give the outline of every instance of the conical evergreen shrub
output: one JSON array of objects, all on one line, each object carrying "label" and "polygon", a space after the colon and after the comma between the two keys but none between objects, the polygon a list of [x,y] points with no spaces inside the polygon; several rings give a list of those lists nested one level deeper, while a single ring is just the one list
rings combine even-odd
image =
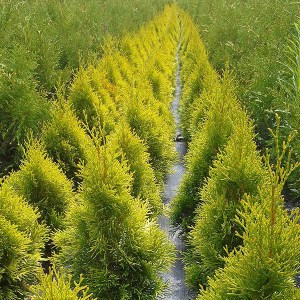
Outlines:
[{"label": "conical evergreen shrub", "polygon": [[242,233],[242,229],[236,222],[237,213],[242,207],[241,200],[245,194],[254,196],[258,194],[258,189],[262,184],[266,178],[266,173],[263,168],[262,163],[254,142],[254,133],[246,118],[239,120],[235,120],[234,130],[223,152],[219,154],[217,160],[214,161],[213,166],[209,173],[209,177],[202,189],[200,195],[202,203],[200,207],[198,207],[195,219],[195,227],[191,230],[188,242],[190,246],[188,251],[186,264],[187,278],[190,285],[197,289],[200,284],[206,283],[206,278],[213,275],[216,269],[224,266],[224,259],[229,253],[242,244],[242,239],[236,232]]},{"label": "conical evergreen shrub", "polygon": [[108,49],[107,54],[99,62],[97,69],[105,72],[106,78],[110,83],[118,88],[118,89],[125,90],[129,89],[133,81],[135,76],[133,73],[133,67],[129,63],[125,56],[122,56],[115,46],[113,49]]},{"label": "conical evergreen shrub", "polygon": [[78,174],[80,170],[80,165],[87,162],[90,150],[93,146],[93,142],[85,132],[68,104],[64,103],[55,105],[52,110],[52,120],[44,126],[42,134],[42,141],[48,154],[62,169],[69,179],[73,180],[77,186],[80,180]]},{"label": "conical evergreen shrub", "polygon": [[84,282],[88,285],[95,296],[101,299],[155,299],[162,286],[162,281],[158,274],[167,269],[173,257],[173,248],[169,243],[165,233],[161,231],[156,223],[147,218],[148,211],[146,206],[130,195],[132,180],[128,167],[117,160],[119,154],[111,151],[107,148],[102,146],[91,161],[83,168],[82,173],[83,179],[80,196],[82,200],[71,208],[66,219],[67,230],[59,232],[55,235],[55,243],[60,251],[56,259],[59,264],[67,267],[77,279],[82,273],[85,278]]},{"label": "conical evergreen shrub", "polygon": [[154,172],[150,164],[150,157],[145,145],[136,134],[132,133],[129,127],[124,123],[119,126],[114,134],[108,138],[107,145],[111,148],[110,144],[121,150],[122,157],[119,159],[124,160],[128,165],[133,178],[132,187],[132,196],[140,199],[149,206],[151,215],[157,215],[162,212],[162,201],[160,195],[160,190],[155,178]]},{"label": "conical evergreen shrub", "polygon": [[41,217],[39,221],[45,221],[47,225],[53,229],[62,227],[63,223],[62,222],[65,217],[65,213],[68,206],[74,199],[74,195],[72,189],[72,184],[65,175],[59,168],[47,155],[42,145],[36,141],[32,141],[27,144],[26,149],[25,157],[20,167],[19,171],[11,173],[9,177],[6,179],[5,184],[34,206],[38,208]]},{"label": "conical evergreen shrub", "polygon": [[[77,118],[87,125],[90,130],[94,128],[101,130],[106,133],[110,133],[113,129],[117,120],[118,114],[114,102],[110,99],[110,94],[101,89],[101,91],[97,90],[96,87],[100,88],[101,83],[104,79],[98,75],[96,79],[94,75],[92,81],[90,73],[93,73],[93,67],[89,70],[80,70],[77,74],[71,87],[71,91],[69,95],[68,100],[74,110],[75,110]],[[96,85],[97,80],[101,81]]]},{"label": "conical evergreen shrub", "polygon": [[198,299],[294,299],[298,299],[299,294],[295,289],[295,277],[299,272],[299,268],[300,250],[299,246],[300,228],[299,224],[300,220],[299,209],[288,212],[284,207],[284,200],[281,195],[283,187],[288,176],[295,166],[290,165],[285,170],[281,165],[284,154],[287,149],[287,145],[283,144],[283,153],[278,152],[277,163],[274,167],[269,165],[269,158],[267,155],[267,166],[269,173],[269,177],[260,189],[257,196],[245,197],[243,202],[243,206],[240,210],[236,222],[242,227],[244,232],[241,236],[243,243],[239,250],[231,252],[225,260],[225,268],[217,270],[214,277],[209,280],[209,288],[205,291],[201,291]]},{"label": "conical evergreen shrub", "polygon": [[157,180],[162,186],[165,176],[169,172],[171,165],[175,158],[175,151],[172,139],[173,135],[173,130],[165,123],[163,119],[159,117],[155,111],[148,107],[136,102],[131,104],[127,111],[127,115],[126,119],[130,127],[145,143],[147,145],[150,156],[150,162],[154,169]]},{"label": "conical evergreen shrub", "polygon": [[32,243],[32,249],[37,253],[43,246],[43,242],[45,238],[47,233],[46,226],[38,223],[38,220],[40,216],[38,210],[33,208],[30,204],[26,202],[24,198],[18,196],[16,192],[12,191],[11,187],[5,183],[3,183],[0,189],[0,214],[8,220],[13,224],[17,226],[24,234],[30,236]]},{"label": "conical evergreen shrub", "polygon": [[2,216],[0,216],[0,257],[1,265],[0,270],[1,274],[0,278],[1,286],[0,293],[1,299],[20,299],[24,298],[26,289],[21,285],[34,281],[34,275],[33,271],[37,268],[38,262],[37,257],[36,257],[30,253],[31,241],[29,237],[23,236],[22,232],[18,230],[17,226],[12,224]]},{"label": "conical evergreen shrub", "polygon": [[35,60],[34,54],[29,52],[24,46],[19,45],[15,45],[4,55],[1,51],[0,88],[0,142],[1,146],[0,151],[0,175],[7,175],[9,170],[17,167],[21,158],[22,153],[20,145],[26,140],[26,136],[29,130],[33,131],[36,134],[40,132],[41,124],[49,119],[49,114],[50,104],[41,92],[38,91],[38,82],[34,79],[35,70],[37,66]]},{"label": "conical evergreen shrub", "polygon": [[233,130],[235,119],[245,119],[246,117],[244,113],[239,106],[235,98],[224,98],[222,94],[216,93],[210,103],[210,108],[207,112],[205,120],[193,137],[189,145],[189,149],[186,158],[187,170],[182,180],[177,194],[171,204],[171,217],[173,224],[180,225],[184,231],[188,231],[190,226],[194,224],[195,211],[200,202],[199,192],[205,182],[208,175],[209,169],[220,150],[224,148]]},{"label": "conical evergreen shrub", "polygon": [[47,232],[46,227],[38,223],[39,214],[27,203],[9,188],[5,185],[0,188],[0,299],[7,300],[24,299],[28,292],[29,285],[35,283],[38,272],[41,259],[42,250],[47,239]]},{"label": "conical evergreen shrub", "polygon": [[89,292],[88,286],[81,286],[83,280],[82,276],[77,284],[77,282],[71,283],[72,278],[71,275],[67,276],[63,273],[59,271],[54,267],[46,275],[41,269],[38,277],[39,281],[39,284],[30,287],[30,299],[35,300],[93,300],[92,296]]},{"label": "conical evergreen shrub", "polygon": [[[210,98],[213,98],[214,89],[219,88],[218,78],[216,74],[210,75],[206,69],[202,65],[198,66],[196,65],[195,69],[193,70],[188,79],[185,83],[183,87],[182,95],[180,101],[180,115],[181,125],[183,132],[184,136],[189,140],[191,140],[192,136],[190,129],[193,120],[191,117],[195,109],[199,109],[199,100],[201,100],[202,106],[207,106]],[[208,89],[208,93],[204,97],[200,98],[201,95],[205,89]]]}]

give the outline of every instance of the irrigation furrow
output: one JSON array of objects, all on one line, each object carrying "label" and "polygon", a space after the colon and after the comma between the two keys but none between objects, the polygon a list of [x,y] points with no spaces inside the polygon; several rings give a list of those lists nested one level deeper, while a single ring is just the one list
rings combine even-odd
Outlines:
[{"label": "irrigation furrow", "polygon": [[[167,273],[163,274],[164,281],[168,283],[168,288],[167,290],[161,299],[176,300],[188,300],[192,297],[188,289],[185,284],[185,277],[182,259],[182,251],[184,251],[184,244],[182,238],[181,238],[179,229],[173,228],[168,217],[166,216],[160,216],[159,221],[160,227],[167,233],[169,238],[176,247],[177,253],[175,264],[173,266]],[[176,85],[175,96],[172,105],[172,113],[173,113],[176,125],[176,135],[174,143],[179,157],[179,159],[173,166],[172,171],[168,176],[163,197],[165,205],[169,204],[175,195],[181,179],[185,171],[183,160],[183,158],[187,150],[187,143],[182,138],[179,116],[179,101],[181,93],[180,74],[179,49],[176,58],[177,67],[176,74]]]}]

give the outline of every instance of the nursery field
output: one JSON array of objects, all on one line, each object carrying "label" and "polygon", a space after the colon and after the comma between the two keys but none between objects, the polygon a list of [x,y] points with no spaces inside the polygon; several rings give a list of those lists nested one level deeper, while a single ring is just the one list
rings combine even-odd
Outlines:
[{"label": "nursery field", "polygon": [[299,137],[300,107],[300,37],[299,4],[293,1],[191,0],[155,0],[25,1],[10,0],[0,2],[0,294],[0,300],[71,300],[75,299],[140,300],[162,299],[171,300],[252,300],[257,299],[300,300],[300,141]]}]

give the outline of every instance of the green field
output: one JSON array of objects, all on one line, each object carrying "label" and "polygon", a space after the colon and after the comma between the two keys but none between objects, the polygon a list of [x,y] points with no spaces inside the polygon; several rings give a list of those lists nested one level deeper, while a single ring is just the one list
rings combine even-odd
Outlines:
[{"label": "green field", "polygon": [[[189,0],[169,1],[165,0],[31,1],[3,0],[0,4],[0,257],[0,300],[145,299],[185,300],[190,299],[233,300],[276,299],[280,300],[299,299],[300,241],[300,144],[299,139],[300,101],[300,4],[293,1]],[[172,293],[172,279],[178,270],[182,275],[177,286],[186,286],[186,290]],[[183,169],[178,187],[172,181],[177,166]],[[184,154],[178,144],[188,148],[183,160],[178,156]],[[167,190],[174,192],[175,196],[166,201]],[[185,244],[184,251],[178,243]]]}]

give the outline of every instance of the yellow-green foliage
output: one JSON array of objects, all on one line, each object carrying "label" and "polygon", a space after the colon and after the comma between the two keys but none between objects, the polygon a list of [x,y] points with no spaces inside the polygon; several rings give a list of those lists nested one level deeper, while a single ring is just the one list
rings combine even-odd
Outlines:
[{"label": "yellow-green foliage", "polygon": [[[299,20],[299,2],[291,0],[267,0],[263,1],[251,0],[247,1],[239,0],[230,1],[226,0],[179,0],[178,2],[193,18],[207,47],[212,64],[220,72],[229,63],[230,69],[234,70],[239,87],[237,91],[240,100],[250,113],[256,125],[256,132],[260,134],[256,138],[262,147],[270,144],[265,141],[270,138],[267,128],[274,126],[274,112],[277,108],[285,112],[283,116],[287,121],[292,111],[288,111],[287,106],[293,101],[289,96],[279,99],[278,94],[281,83],[277,80],[286,78],[285,73],[287,63],[290,67],[290,60],[284,60],[287,38],[294,31],[293,24]],[[295,58],[299,56],[299,48],[297,48]],[[279,107],[275,105],[278,100],[282,103]],[[296,129],[299,127],[299,120]],[[293,76],[297,82],[298,79]]]},{"label": "yellow-green foliage", "polygon": [[17,166],[21,157],[21,149],[20,144],[26,140],[26,134],[30,130],[36,134],[40,133],[40,129],[43,122],[49,120],[49,111],[50,105],[44,96],[37,89],[37,82],[34,77],[35,69],[37,65],[33,61],[34,54],[29,52],[22,46],[14,45],[4,57],[0,50],[0,141],[1,146],[0,151],[0,175],[7,174],[10,169]]},{"label": "yellow-green foliage", "polygon": [[82,272],[94,295],[102,299],[156,299],[156,295],[162,289],[162,281],[158,274],[168,268],[173,256],[173,247],[169,244],[166,234],[160,230],[156,223],[147,219],[148,209],[139,199],[134,199],[131,195],[132,178],[129,167],[123,162],[118,161],[118,153],[106,147],[98,148],[98,154],[82,170],[83,179],[80,196],[82,201],[73,206],[67,215],[66,222],[67,227],[65,231],[60,232],[55,235],[55,243],[60,250],[56,259],[59,264],[67,267],[77,279]]},{"label": "yellow-green foliage", "polygon": [[225,268],[217,270],[216,275],[209,280],[209,289],[200,292],[198,299],[290,299],[299,299],[295,287],[295,277],[299,272],[299,264],[300,254],[299,243],[300,229],[299,222],[300,218],[298,209],[288,212],[284,207],[284,200],[281,195],[284,184],[291,170],[282,168],[280,163],[277,163],[274,171],[269,164],[269,179],[265,181],[257,196],[250,197],[246,197],[239,212],[236,222],[242,227],[244,233],[240,236],[243,240],[243,244],[238,251],[232,252],[225,260]]},{"label": "yellow-green foliage", "polygon": [[156,177],[158,182],[162,185],[164,181],[166,175],[169,171],[175,156],[175,154],[172,139],[172,135],[168,126],[150,107],[143,106],[137,103],[132,105],[127,112],[127,121],[131,129],[143,140],[144,140],[150,154],[150,162],[154,169]]},{"label": "yellow-green foliage", "polygon": [[194,224],[195,210],[201,201],[199,192],[204,184],[209,172],[209,169],[220,150],[224,148],[235,127],[236,120],[244,120],[247,118],[236,98],[234,85],[231,74],[226,70],[221,79],[210,64],[205,49],[195,25],[190,17],[180,10],[180,18],[182,31],[181,38],[181,46],[180,55],[182,94],[180,101],[180,110],[181,126],[185,137],[190,140],[188,152],[186,158],[187,171],[180,185],[179,190],[175,198],[171,204],[171,218],[174,224],[181,225],[184,231],[188,231],[190,226]]},{"label": "yellow-green foliage", "polygon": [[95,74],[92,68],[90,68],[93,75],[91,78],[89,70],[82,70],[78,72],[71,87],[71,91],[68,100],[74,109],[78,118],[89,127],[90,131],[94,127],[108,134],[114,128],[117,118],[116,105],[111,98],[109,93],[103,89],[101,85],[103,80],[101,73]]},{"label": "yellow-green foliage", "polygon": [[186,159],[187,170],[183,178],[176,196],[171,204],[172,212],[171,218],[174,224],[181,225],[184,230],[188,230],[188,227],[194,224],[195,210],[201,201],[199,192],[204,183],[208,175],[209,169],[220,150],[224,148],[227,143],[228,139],[232,133],[236,119],[245,119],[246,116],[240,107],[233,93],[223,94],[222,83],[226,87],[228,84],[228,79],[224,78],[219,88],[215,88],[204,94],[208,97],[204,99],[206,107],[203,113],[205,119],[197,125],[197,129],[193,135],[193,139],[189,144],[189,148]]},{"label": "yellow-green foliage", "polygon": [[160,190],[157,182],[156,181],[154,172],[150,164],[150,158],[146,146],[140,138],[136,134],[132,133],[129,127],[124,123],[119,126],[114,134],[108,138],[107,142],[108,148],[112,145],[121,150],[121,155],[120,159],[125,161],[128,164],[130,172],[133,176],[132,189],[132,196],[136,198],[140,198],[141,200],[149,205],[151,215],[157,215],[162,212],[162,201],[160,195]]},{"label": "yellow-green foliage", "polygon": [[207,181],[201,190],[200,196],[202,203],[197,210],[195,218],[195,225],[190,234],[188,243],[192,246],[188,249],[187,262],[187,277],[189,284],[197,289],[200,283],[205,283],[207,276],[212,276],[217,268],[224,267],[224,258],[235,248],[239,247],[242,242],[241,236],[235,235],[238,231],[241,235],[242,229],[237,223],[235,219],[238,211],[242,208],[241,201],[245,194],[256,196],[259,188],[266,179],[266,173],[263,169],[261,160],[256,149],[253,130],[248,124],[247,119],[244,118],[239,120],[235,120],[234,130],[223,152],[220,153],[214,162]]},{"label": "yellow-green foliage", "polygon": [[115,123],[126,121],[130,127],[145,143],[150,156],[150,162],[155,171],[157,182],[161,184],[170,167],[175,155],[172,141],[175,131],[172,114],[169,110],[172,98],[174,81],[175,57],[179,32],[176,11],[173,7],[166,7],[164,13],[156,18],[136,34],[131,36],[127,36],[118,43],[110,39],[104,50],[104,54],[102,58],[97,64],[79,72],[72,85],[68,99],[75,111],[78,118],[88,126],[89,130],[93,131],[96,135],[104,137],[115,130]]},{"label": "yellow-green foliage", "polygon": [[199,99],[201,108],[202,107],[207,105],[208,100],[214,92],[215,89],[219,90],[219,79],[217,73],[212,67],[208,60],[208,57],[205,48],[198,31],[191,19],[185,13],[181,13],[181,23],[182,28],[180,56],[181,68],[180,72],[181,78],[182,90],[180,112],[181,123],[184,135],[190,140],[192,136],[191,125],[195,117],[191,117],[194,113],[194,111],[199,109]]},{"label": "yellow-green foliage", "polygon": [[169,109],[171,104],[174,80],[175,58],[179,33],[176,12],[174,8],[167,7],[164,13],[151,22],[135,35],[126,37],[119,43],[110,40],[100,61],[84,70],[80,70],[71,87],[68,101],[78,117],[85,125],[88,132],[97,146],[97,152],[94,147],[81,171],[82,180],[76,205],[71,205],[66,218],[66,229],[55,234],[54,241],[59,251],[55,259],[59,265],[66,266],[77,280],[82,273],[95,296],[106,299],[155,299],[164,286],[159,274],[168,268],[173,259],[173,248],[169,243],[166,235],[151,216],[157,215],[161,211],[162,205],[159,193],[161,184],[170,167],[175,155],[173,136],[175,131],[173,119]]},{"label": "yellow-green foliage", "polygon": [[1,275],[1,288],[0,293],[1,299],[17,299],[24,294],[22,286],[22,280],[29,283],[34,280],[34,271],[38,264],[38,260],[39,256],[32,255],[30,252],[31,241],[29,237],[23,236],[22,232],[18,230],[17,226],[10,224],[12,223],[0,215],[0,246],[1,250],[0,254],[1,262],[1,269],[0,267]]},{"label": "yellow-green foliage", "polygon": [[39,263],[41,260],[42,250],[47,237],[47,232],[46,228],[38,223],[39,214],[27,203],[6,185],[2,185],[0,192],[0,299],[7,299],[7,300],[23,298],[26,294],[28,285],[36,282],[36,277],[38,273]]},{"label": "yellow-green foliage", "polygon": [[110,84],[115,86],[121,90],[125,90],[130,89],[130,87],[133,83],[135,76],[134,72],[133,74],[134,69],[125,56],[121,55],[121,53],[116,49],[112,48],[99,62],[96,69],[106,73],[106,77]]},{"label": "yellow-green foliage", "polygon": [[118,0],[102,2],[93,0],[83,3],[73,0],[62,1],[58,0],[38,2],[31,2],[15,0],[1,2],[0,70],[0,174],[7,175],[12,168],[18,168],[22,153],[19,144],[26,140],[26,131],[33,130],[35,134],[40,134],[41,123],[48,120],[51,101],[46,101],[55,95],[56,86],[68,83],[77,71],[81,64],[86,64],[99,58],[103,55],[103,46],[106,42],[106,35],[117,37],[127,32],[134,32],[143,24],[147,22],[169,2],[169,0],[151,0],[147,3],[143,0]]},{"label": "yellow-green foliage", "polygon": [[72,183],[68,180],[66,176],[60,169],[47,155],[42,145],[38,141],[33,141],[27,144],[25,156],[19,171],[14,172],[6,179],[4,184],[8,186],[19,195],[34,206],[37,207],[40,213],[40,221],[44,221],[53,229],[62,227],[62,222],[65,216],[66,209],[74,199],[73,198]]},{"label": "yellow-green foliage", "polygon": [[1,187],[0,192],[0,214],[7,219],[26,235],[30,236],[32,243],[32,249],[38,250],[38,249],[43,247],[43,242],[45,235],[46,231],[46,227],[38,223],[38,220],[40,216],[39,212],[35,209],[28,203],[22,198],[15,193],[5,182]]},{"label": "yellow-green foliage", "polygon": [[93,300],[92,294],[88,293],[88,286],[82,286],[83,277],[80,277],[79,282],[71,282],[72,278],[71,275],[67,276],[63,273],[58,271],[54,266],[47,275],[41,269],[38,277],[39,281],[39,284],[31,287],[30,290],[30,299],[35,300]]},{"label": "yellow-green foliage", "polygon": [[42,141],[48,154],[55,162],[59,164],[61,168],[69,179],[73,180],[77,185],[80,180],[79,175],[80,165],[86,163],[93,147],[93,143],[82,127],[68,104],[63,103],[53,106],[52,111],[52,120],[44,126],[42,133]]},{"label": "yellow-green foliage", "polygon": [[[290,215],[283,207],[282,189],[291,169],[284,170],[281,165],[284,154],[280,157],[274,173],[269,165],[270,179],[262,167],[260,159],[253,141],[254,135],[246,116],[236,99],[234,87],[226,72],[221,82],[209,65],[205,51],[195,27],[191,22],[190,18],[181,13],[181,25],[183,29],[181,47],[181,68],[183,91],[183,97],[181,101],[181,114],[183,131],[186,137],[191,140],[187,157],[187,172],[182,181],[179,192],[171,206],[173,223],[182,226],[184,230],[191,230],[188,240],[188,253],[186,257],[188,282],[197,289],[200,283],[207,284],[206,289],[201,290],[198,299],[296,299],[295,276],[299,271],[299,250],[296,246],[299,242],[299,213],[294,211]],[[284,145],[284,151],[289,147]]]}]

